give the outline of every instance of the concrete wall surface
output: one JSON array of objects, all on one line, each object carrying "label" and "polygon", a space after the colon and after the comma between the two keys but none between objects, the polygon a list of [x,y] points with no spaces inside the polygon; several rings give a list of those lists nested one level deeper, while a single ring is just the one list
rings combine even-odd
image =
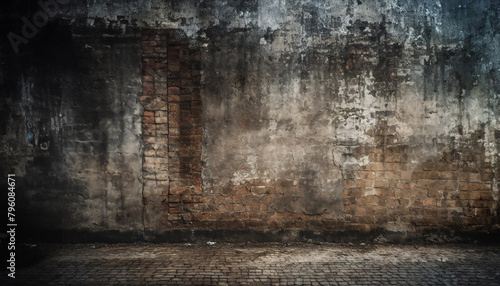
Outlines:
[{"label": "concrete wall surface", "polygon": [[398,240],[440,234],[463,236],[499,232],[500,138],[500,2],[493,0],[326,0],[176,1],[139,0],[117,1],[24,0],[3,2],[0,14],[0,152],[2,181],[7,182],[7,174],[16,174],[16,214],[20,229],[30,240],[192,241],[201,238],[221,240],[337,240],[364,237]]}]

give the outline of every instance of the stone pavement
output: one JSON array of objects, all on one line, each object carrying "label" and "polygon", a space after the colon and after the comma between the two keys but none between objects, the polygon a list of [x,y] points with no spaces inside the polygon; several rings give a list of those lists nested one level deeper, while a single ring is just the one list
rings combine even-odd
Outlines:
[{"label": "stone pavement", "polygon": [[[213,245],[157,244],[139,243],[141,244],[118,244],[38,245],[34,254],[39,256],[38,262],[28,266],[18,267],[15,280],[17,285],[500,285],[500,245],[485,246],[456,244],[450,245],[417,246],[399,245],[301,244],[218,244]],[[7,271],[1,270],[0,285],[9,285],[14,280],[7,277]],[[23,257],[18,257],[18,264],[22,262]]]}]

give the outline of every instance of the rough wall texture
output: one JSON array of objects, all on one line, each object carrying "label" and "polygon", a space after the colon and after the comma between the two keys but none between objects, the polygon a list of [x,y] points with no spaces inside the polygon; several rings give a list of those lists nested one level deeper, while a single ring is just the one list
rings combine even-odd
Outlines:
[{"label": "rough wall texture", "polygon": [[[63,239],[66,234],[60,230],[68,230],[96,232],[113,230],[127,233],[140,239],[143,228],[141,187],[141,124],[140,120],[141,108],[137,96],[141,90],[140,33],[120,34],[83,29],[72,29],[67,26],[55,24],[46,26],[21,54],[2,56],[1,105],[2,110],[0,159],[2,174],[15,173],[17,178],[17,203],[16,214],[18,218],[19,231],[40,239],[47,235]],[[2,46],[5,50],[11,46]]]},{"label": "rough wall texture", "polygon": [[[499,81],[500,4],[494,0],[356,1],[155,1],[137,0],[59,4],[57,15],[29,42],[21,45],[19,54],[13,54],[7,39],[2,45],[2,133],[1,157],[8,161],[5,172],[16,171],[25,185],[21,188],[30,210],[51,218],[39,223],[47,229],[146,233],[147,239],[197,230],[253,230],[280,235],[275,231],[300,230],[367,233],[378,230],[405,235],[438,229],[454,231],[498,231],[499,219],[500,86]],[[21,34],[21,16],[30,16],[38,7],[23,10],[13,3],[1,21],[6,23],[3,34],[13,31]],[[57,214],[72,213],[61,220]]]},{"label": "rough wall texture", "polygon": [[145,230],[147,234],[160,233],[164,230],[192,224],[194,219],[193,214],[198,204],[202,200],[201,159],[201,137],[202,133],[201,122],[200,67],[200,57],[198,52],[190,50],[188,46],[182,45],[175,41],[175,32],[162,30],[145,30],[142,37],[143,67],[143,93],[140,100],[144,108],[143,117],[143,141],[144,147],[143,176],[144,180],[143,199],[145,214]]}]

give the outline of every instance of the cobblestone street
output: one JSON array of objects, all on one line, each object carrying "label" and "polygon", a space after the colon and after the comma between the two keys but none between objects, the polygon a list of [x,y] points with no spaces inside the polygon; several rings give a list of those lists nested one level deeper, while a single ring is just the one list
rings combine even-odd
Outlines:
[{"label": "cobblestone street", "polygon": [[16,268],[16,280],[7,277],[7,271],[2,271],[1,285],[9,285],[14,281],[19,285],[500,285],[500,246],[462,245],[409,246],[375,245],[327,244],[316,245],[312,244],[259,244],[255,245],[233,244],[217,244],[204,246],[181,244],[79,244],[77,245],[40,245],[36,247],[42,253],[39,261],[31,265]]}]

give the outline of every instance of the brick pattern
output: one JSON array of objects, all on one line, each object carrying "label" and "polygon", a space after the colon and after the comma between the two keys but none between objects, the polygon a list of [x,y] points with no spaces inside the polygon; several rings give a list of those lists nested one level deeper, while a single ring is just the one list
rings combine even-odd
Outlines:
[{"label": "brick pattern", "polygon": [[359,156],[368,156],[370,163],[351,173],[348,173],[344,183],[344,205],[346,218],[349,222],[379,226],[385,223],[397,221],[414,224],[417,228],[423,228],[444,226],[457,227],[464,230],[472,230],[479,227],[498,223],[498,200],[494,200],[494,191],[492,183],[494,176],[494,168],[484,158],[485,150],[478,142],[478,135],[474,134],[468,139],[461,139],[461,145],[453,150],[449,150],[450,143],[437,145],[439,156],[417,164],[409,162],[409,158],[418,147],[411,148],[399,142],[395,126],[388,125],[386,120],[381,119],[376,127],[368,132],[374,137],[375,145],[358,147],[355,153]]},{"label": "brick pattern", "polygon": [[[326,244],[319,245],[309,244],[266,244],[250,245],[218,243],[214,246],[188,246],[184,244],[110,244],[42,245],[50,253],[42,262],[19,268],[16,274],[16,282],[21,285],[200,285],[460,285],[497,285],[500,280],[498,246],[470,245],[445,245],[433,246],[419,245],[361,246],[357,244]],[[0,285],[11,285],[12,280],[5,269],[0,278]]]},{"label": "brick pattern", "polygon": [[397,127],[388,123],[392,113],[384,112],[377,114],[378,124],[366,133],[373,138],[373,144],[352,146],[352,152],[346,156],[368,157],[369,164],[350,170],[343,170],[343,214],[339,216],[325,213],[312,215],[288,210],[285,203],[294,204],[308,201],[304,190],[317,188],[313,179],[292,176],[276,179],[268,178],[247,180],[235,183],[225,178],[207,178],[202,182],[201,142],[202,138],[202,103],[200,95],[200,75],[201,65],[199,52],[175,41],[175,33],[163,30],[146,30],[142,39],[143,63],[143,93],[140,100],[144,108],[143,119],[143,137],[144,149],[143,178],[144,182],[143,199],[145,206],[156,206],[149,209],[152,221],[161,214],[160,227],[182,228],[187,227],[236,229],[259,228],[342,229],[364,230],[375,229],[389,222],[407,223],[420,228],[455,226],[465,230],[498,223],[499,203],[494,184],[499,181],[499,171],[486,161],[484,147],[476,142],[485,136],[480,131],[469,138],[461,138],[456,142],[436,143],[438,156],[426,161],[414,154],[422,147],[402,143],[397,133]]},{"label": "brick pattern", "polygon": [[290,194],[295,194],[288,204],[293,204],[298,200],[308,201],[304,189],[310,188],[313,183],[309,180],[288,178],[278,179],[255,179],[245,180],[235,183],[223,178],[217,179],[207,179],[203,182],[206,190],[202,202],[194,214],[195,219],[206,227],[215,228],[242,228],[247,229],[272,228],[283,229],[296,228],[313,228],[330,229],[338,225],[339,221],[332,221],[330,214],[309,215],[285,210],[277,206],[284,197],[290,197]]},{"label": "brick pattern", "polygon": [[[420,158],[421,144],[411,145],[403,143],[397,132],[396,126],[388,124],[388,115],[384,113],[379,115],[378,124],[366,133],[374,138],[373,144],[354,146],[347,156],[354,156],[358,158],[368,157],[369,163],[356,169],[343,170],[343,215],[334,217],[329,214],[320,214],[308,215],[276,207],[282,198],[293,196],[289,203],[294,204],[302,199],[308,201],[303,191],[314,187],[314,181],[296,177],[276,179],[258,179],[246,180],[235,183],[221,178],[203,181],[207,191],[202,198],[202,202],[193,213],[195,220],[207,227],[216,228],[278,228],[363,230],[378,229],[389,221],[414,226],[416,230],[449,227],[466,231],[477,229],[498,223],[499,200],[495,196],[494,182],[498,182],[498,171],[486,160],[484,147],[478,143],[482,135],[474,134],[469,138],[461,138],[458,144],[448,142],[436,144],[438,156],[433,156],[428,160]],[[453,150],[449,146],[456,146]]]},{"label": "brick pattern", "polygon": [[143,197],[144,204],[155,204],[160,200],[162,204],[161,211],[166,214],[162,222],[183,224],[192,222],[191,208],[193,204],[201,201],[201,117],[202,113],[200,91],[200,56],[198,51],[190,50],[188,46],[168,41],[175,36],[167,30],[145,30],[142,39],[143,64],[142,79],[143,93],[140,100],[143,107],[143,142],[144,146],[143,177],[144,182]]},{"label": "brick pattern", "polygon": [[260,226],[264,222],[269,219],[272,212],[272,206],[275,200],[282,192],[281,188],[274,187],[276,182],[269,180],[253,180],[243,181],[236,185],[222,179],[216,180],[206,180],[205,187],[211,191],[204,196],[200,211],[194,214],[196,219],[217,228],[218,227],[245,228],[252,226]]},{"label": "brick pattern", "polygon": [[200,94],[200,70],[201,66],[199,51],[192,50],[186,45],[168,45],[168,109],[169,115],[168,120],[169,136],[168,140],[170,189],[168,197],[169,221],[173,223],[191,223],[193,219],[192,211],[197,203],[201,202],[202,187],[201,174],[201,141],[202,131],[201,126],[202,106]]},{"label": "brick pattern", "polygon": [[[168,130],[167,79],[167,35],[165,31],[155,30],[144,31],[142,38],[142,83],[143,91],[140,100],[143,107],[142,125],[143,153],[143,203],[145,206],[145,223],[147,229],[156,228],[154,224],[158,202],[168,200],[169,177],[168,179]],[[148,216],[148,211],[153,212]]]}]

